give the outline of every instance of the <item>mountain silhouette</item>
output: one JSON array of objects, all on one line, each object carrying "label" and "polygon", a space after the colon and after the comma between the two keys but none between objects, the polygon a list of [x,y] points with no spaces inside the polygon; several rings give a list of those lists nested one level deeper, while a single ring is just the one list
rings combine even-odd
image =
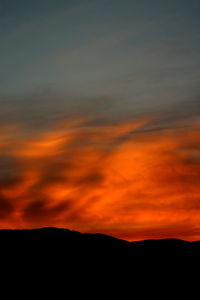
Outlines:
[{"label": "mountain silhouette", "polygon": [[134,242],[130,242],[106,235],[97,233],[93,234],[79,232],[61,228],[45,227],[46,228],[32,229],[12,230],[8,229],[0,230],[1,251],[5,247],[13,248],[17,249],[21,247],[25,248],[29,248],[37,250],[47,250],[51,249],[52,251],[61,252],[77,250],[85,250],[89,251],[94,250],[102,250],[104,251],[126,249],[153,249],[186,248],[200,248],[200,241],[190,242],[178,239],[152,239]]}]

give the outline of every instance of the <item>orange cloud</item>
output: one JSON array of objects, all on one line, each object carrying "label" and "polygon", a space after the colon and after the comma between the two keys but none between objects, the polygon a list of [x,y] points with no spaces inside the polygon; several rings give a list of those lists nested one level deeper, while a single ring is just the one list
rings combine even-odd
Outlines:
[{"label": "orange cloud", "polygon": [[194,124],[188,129],[153,131],[144,130],[152,121],[144,120],[114,124],[104,124],[92,126],[85,119],[65,122],[58,124],[51,130],[41,133],[29,135],[23,133],[23,128],[16,126],[0,129],[0,228],[28,228],[46,226],[53,226],[64,227],[85,232],[99,232],[130,240],[170,237],[183,238],[190,240],[200,239],[200,189],[198,185],[200,176],[200,144],[199,123]]}]

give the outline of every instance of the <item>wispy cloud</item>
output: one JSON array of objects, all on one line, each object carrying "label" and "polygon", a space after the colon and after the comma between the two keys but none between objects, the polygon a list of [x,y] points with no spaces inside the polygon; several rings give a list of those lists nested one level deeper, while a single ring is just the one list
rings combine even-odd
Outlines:
[{"label": "wispy cloud", "polygon": [[179,237],[191,240],[199,238],[199,229],[197,225],[199,221],[200,193],[198,182],[200,174],[199,157],[199,137],[200,127],[198,121],[187,128],[156,130],[150,130],[154,120],[144,119],[126,122],[96,124],[88,119],[72,119],[58,123],[52,128],[44,129],[29,136],[24,134],[23,128],[18,125],[1,127],[0,138],[0,160],[1,164],[0,179],[0,203],[1,211],[0,226],[16,228],[46,226],[60,226],[88,232],[102,232],[131,240],[135,239],[148,238],[152,229],[152,237]]}]

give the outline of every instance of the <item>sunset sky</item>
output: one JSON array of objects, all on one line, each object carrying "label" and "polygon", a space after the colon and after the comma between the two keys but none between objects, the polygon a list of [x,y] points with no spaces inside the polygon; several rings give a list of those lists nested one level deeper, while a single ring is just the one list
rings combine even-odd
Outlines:
[{"label": "sunset sky", "polygon": [[181,238],[187,240],[200,240],[200,17],[200,0],[18,0],[0,0],[0,228],[33,228],[53,226],[92,233],[98,232],[133,241],[150,238]]}]

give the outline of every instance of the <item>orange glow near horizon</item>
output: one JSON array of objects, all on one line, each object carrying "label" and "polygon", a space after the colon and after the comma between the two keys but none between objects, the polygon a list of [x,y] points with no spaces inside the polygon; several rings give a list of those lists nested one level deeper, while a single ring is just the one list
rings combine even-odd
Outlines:
[{"label": "orange glow near horizon", "polygon": [[62,227],[85,232],[97,232],[107,234],[128,240],[139,240],[149,238],[180,238],[188,240],[200,240],[200,187],[199,183],[200,173],[200,124],[196,123],[186,129],[178,130],[144,130],[151,125],[151,120],[144,120],[105,125],[88,125],[87,120],[74,120],[58,124],[51,130],[27,136],[22,134],[23,130],[20,126],[1,127],[0,132],[0,152],[2,164],[0,176],[0,228],[30,228],[50,226]]}]

